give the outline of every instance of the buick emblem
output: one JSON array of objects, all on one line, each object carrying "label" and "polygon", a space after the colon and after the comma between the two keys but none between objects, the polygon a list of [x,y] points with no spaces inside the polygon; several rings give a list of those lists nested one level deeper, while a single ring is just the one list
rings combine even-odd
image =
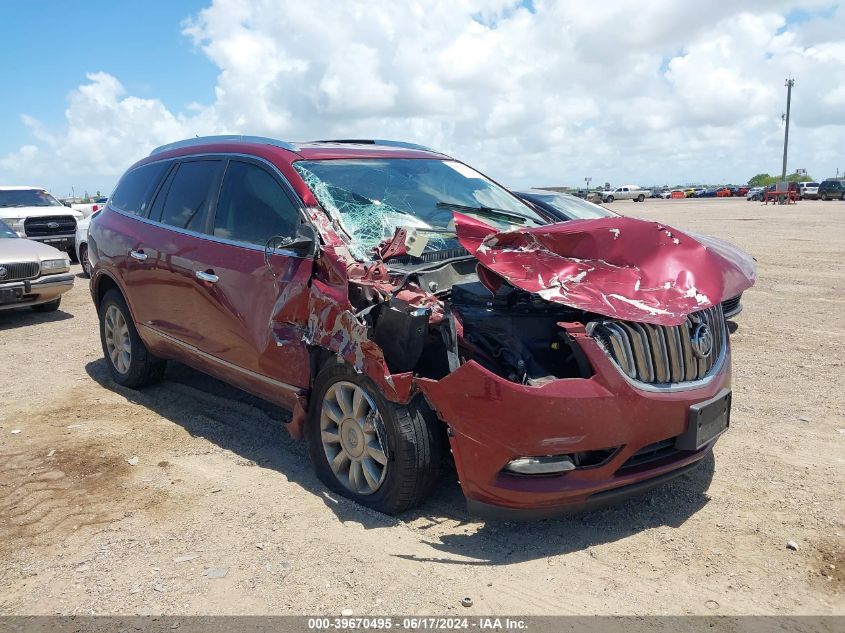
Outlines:
[{"label": "buick emblem", "polygon": [[51,229],[55,229],[59,228],[60,224],[58,222],[52,221],[47,223],[47,227]]},{"label": "buick emblem", "polygon": [[5,279],[8,275],[8,270],[6,267],[0,266],[0,280]]},{"label": "buick emblem", "polygon": [[700,323],[696,325],[691,334],[691,345],[694,353],[699,359],[704,359],[711,355],[714,344],[712,331],[706,323]]}]

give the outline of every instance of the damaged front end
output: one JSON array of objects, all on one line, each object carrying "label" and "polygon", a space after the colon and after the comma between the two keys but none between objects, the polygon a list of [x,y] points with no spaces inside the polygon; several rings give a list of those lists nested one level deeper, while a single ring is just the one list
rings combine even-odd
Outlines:
[{"label": "damaged front end", "polygon": [[[527,222],[495,226],[479,214],[459,212],[457,204],[439,227],[430,222],[408,222],[405,212],[391,201],[333,191],[308,169],[297,169],[314,194],[312,219],[324,238],[309,290],[308,317],[300,336],[310,348],[333,354],[370,378],[388,401],[401,404],[421,395],[446,426],[463,490],[474,505],[547,512],[676,474],[702,459],[716,438],[690,442],[688,422],[691,405],[720,398],[730,385],[728,333],[719,302],[752,286],[756,276],[753,260],[738,250],[732,253],[658,223],[621,217],[531,226]],[[307,401],[290,426],[292,434],[301,435]],[[283,307],[275,319],[286,320]]]}]

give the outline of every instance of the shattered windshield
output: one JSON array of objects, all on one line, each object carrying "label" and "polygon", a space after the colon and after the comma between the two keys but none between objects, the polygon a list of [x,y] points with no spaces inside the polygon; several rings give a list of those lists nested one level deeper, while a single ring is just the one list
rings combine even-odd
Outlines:
[{"label": "shattered windshield", "polygon": [[376,158],[299,161],[293,165],[324,209],[339,221],[352,239],[350,249],[357,258],[366,259],[374,247],[393,236],[397,228],[415,229],[427,238],[426,251],[460,247],[454,235],[453,210],[472,216],[499,229],[546,224],[543,218],[513,195],[465,165],[456,161],[433,159],[407,159]]}]

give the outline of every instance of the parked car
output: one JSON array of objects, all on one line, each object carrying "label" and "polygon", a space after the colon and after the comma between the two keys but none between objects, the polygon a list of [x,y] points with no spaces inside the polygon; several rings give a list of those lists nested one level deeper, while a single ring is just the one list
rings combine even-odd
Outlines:
[{"label": "parked car", "polygon": [[764,187],[753,187],[749,189],[746,197],[747,201],[762,201],[766,188]]},{"label": "parked car", "polygon": [[97,197],[89,203],[73,203],[70,207],[79,212],[85,217],[89,217],[107,204],[107,197]]},{"label": "parked car", "polygon": [[817,194],[820,199],[825,201],[835,199],[845,200],[845,179],[826,179],[818,186]]},{"label": "parked car", "polygon": [[745,186],[740,186],[738,187],[731,188],[731,195],[739,197],[743,197],[747,196],[749,191],[749,187]]},{"label": "parked car", "polygon": [[517,190],[512,193],[537,208],[543,213],[547,215],[550,221],[565,221],[579,219],[592,219],[614,217],[623,217],[611,210],[588,201],[580,199],[565,193],[538,189]]},{"label": "parked car", "polygon": [[69,261],[67,255],[53,247],[39,242],[22,238],[7,224],[0,219],[0,311],[25,307],[29,307],[38,312],[48,312],[58,310],[62,295],[73,287],[74,277],[69,271]]},{"label": "parked car", "polygon": [[314,468],[326,486],[378,511],[397,513],[421,502],[432,489],[449,448],[472,512],[545,516],[571,506],[606,502],[647,488],[699,464],[727,428],[730,405],[730,351],[721,300],[738,295],[756,281],[755,262],[736,248],[702,247],[702,240],[657,222],[618,216],[556,223],[471,167],[422,146],[388,141],[320,141],[295,144],[255,137],[194,138],[159,148],[127,170],[106,207],[89,226],[90,290],[99,314],[101,341],[108,370],[117,384],[138,388],[163,378],[166,359],[176,359],[292,410],[289,433],[307,439]]},{"label": "parked car", "polygon": [[715,196],[718,197],[730,197],[733,195],[731,190],[730,189],[726,187],[722,187],[715,190]]},{"label": "parked car", "polygon": [[818,199],[818,191],[819,183],[808,181],[804,182],[798,183],[798,192],[799,198],[803,200],[810,199]]},{"label": "parked car", "polygon": [[80,212],[67,208],[47,191],[38,187],[15,186],[1,186],[0,191],[0,218],[20,236],[48,244],[66,252],[75,259],[74,240],[77,222],[83,218]]},{"label": "parked car", "polygon": [[650,196],[650,192],[635,185],[626,185],[615,189],[611,191],[601,192],[602,202],[609,203],[615,200],[632,200],[636,202],[643,202],[645,198]]},{"label": "parked car", "polygon": [[77,228],[75,236],[75,249],[77,260],[82,265],[82,273],[84,277],[90,277],[90,262],[88,256],[88,231],[91,219],[101,212],[104,207],[101,207],[90,216],[82,220],[77,224]]}]

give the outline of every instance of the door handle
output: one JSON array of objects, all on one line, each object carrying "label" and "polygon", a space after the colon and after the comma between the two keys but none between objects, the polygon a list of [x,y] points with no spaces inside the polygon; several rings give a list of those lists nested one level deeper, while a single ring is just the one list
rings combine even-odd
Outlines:
[{"label": "door handle", "polygon": [[148,256],[142,251],[138,251],[132,250],[129,254],[131,257],[139,261],[144,261],[146,260]]},{"label": "door handle", "polygon": [[196,271],[195,275],[197,279],[211,283],[215,283],[218,281],[219,277],[213,273],[202,271]]}]

